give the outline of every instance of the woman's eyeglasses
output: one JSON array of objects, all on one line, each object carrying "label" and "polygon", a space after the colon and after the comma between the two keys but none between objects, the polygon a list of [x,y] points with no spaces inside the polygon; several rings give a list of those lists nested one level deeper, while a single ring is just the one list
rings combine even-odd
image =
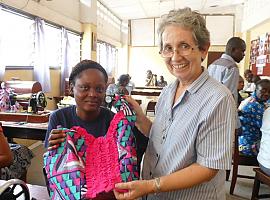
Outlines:
[{"label": "woman's eyeglasses", "polygon": [[190,44],[184,43],[180,43],[182,44],[179,44],[177,48],[174,48],[170,45],[165,45],[162,50],[159,51],[160,55],[164,58],[168,58],[173,56],[176,50],[178,54],[182,56],[187,56],[191,54],[194,49],[194,48],[189,45]]}]

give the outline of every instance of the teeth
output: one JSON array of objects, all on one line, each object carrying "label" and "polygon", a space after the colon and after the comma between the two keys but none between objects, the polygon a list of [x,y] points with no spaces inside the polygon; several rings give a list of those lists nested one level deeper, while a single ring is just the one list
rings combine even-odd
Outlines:
[{"label": "teeth", "polygon": [[173,68],[178,69],[184,68],[186,65],[187,64],[181,64],[177,65],[173,65],[172,64]]}]

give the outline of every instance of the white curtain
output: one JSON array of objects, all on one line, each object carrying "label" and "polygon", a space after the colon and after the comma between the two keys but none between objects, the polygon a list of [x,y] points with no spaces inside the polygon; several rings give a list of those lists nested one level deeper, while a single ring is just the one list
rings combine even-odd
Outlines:
[{"label": "white curtain", "polygon": [[36,18],[35,21],[35,49],[34,68],[34,80],[39,81],[42,86],[43,92],[49,92],[51,91],[50,80],[50,74],[49,67],[46,63],[46,48],[45,41],[44,20],[39,19],[41,18]]},{"label": "white curtain", "polygon": [[117,49],[111,45],[104,42],[98,42],[98,53],[97,58],[98,56],[98,62],[104,67],[108,74],[108,75],[112,75],[113,70],[114,70],[117,65]]},{"label": "white curtain", "polygon": [[64,95],[65,93],[65,79],[69,77],[71,70],[70,62],[69,57],[69,53],[70,45],[67,32],[65,28],[62,28],[62,34],[61,32],[62,38],[62,44],[61,49],[62,53],[61,70],[61,87],[60,89],[61,93],[59,94]]},{"label": "white curtain", "polygon": [[[3,30],[4,32],[3,28],[3,26],[0,30],[0,81],[2,81],[4,77],[5,71],[5,64],[2,58],[3,58],[3,54],[4,50],[3,45],[3,39],[4,35]],[[4,24],[2,22],[3,19],[4,21],[2,14],[2,8],[0,5],[0,24]]]}]

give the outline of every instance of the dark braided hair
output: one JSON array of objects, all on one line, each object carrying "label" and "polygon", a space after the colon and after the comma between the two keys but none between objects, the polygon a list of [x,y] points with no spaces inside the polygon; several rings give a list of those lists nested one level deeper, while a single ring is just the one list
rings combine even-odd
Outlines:
[{"label": "dark braided hair", "polygon": [[104,76],[106,84],[107,84],[108,78],[107,72],[105,70],[100,64],[94,61],[90,60],[83,60],[80,62],[73,68],[71,73],[69,77],[69,85],[75,85],[75,81],[81,73],[83,71],[89,69],[96,69],[100,71]]}]

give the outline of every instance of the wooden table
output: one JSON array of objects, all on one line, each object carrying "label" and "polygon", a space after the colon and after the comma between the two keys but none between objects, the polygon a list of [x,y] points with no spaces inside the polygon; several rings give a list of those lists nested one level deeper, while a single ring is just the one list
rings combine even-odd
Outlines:
[{"label": "wooden table", "polygon": [[0,121],[5,121],[22,122],[40,123],[48,122],[49,121],[49,117],[50,113],[48,112],[43,112],[40,114],[35,114],[23,112],[15,112],[17,113],[11,112],[0,112]]},{"label": "wooden table", "polygon": [[131,95],[135,95],[148,96],[159,96],[161,92],[161,90],[159,89],[135,89],[131,91]]},{"label": "wooden table", "polygon": [[38,140],[44,140],[46,135],[46,131],[48,126],[49,117],[50,113],[48,112],[42,112],[39,114],[25,113],[27,112],[20,113],[4,112],[0,112],[0,122],[2,123],[2,127],[4,132],[4,134],[8,139],[9,142],[12,142],[13,138],[29,139]]},{"label": "wooden table", "polygon": [[5,121],[1,121],[4,134],[8,139],[11,142],[13,138],[30,139],[36,140],[40,140],[44,141],[45,138],[48,125],[48,122],[42,123],[33,123],[17,122]]},{"label": "wooden table", "polygon": [[147,90],[148,89],[161,90],[163,89],[163,87],[153,86],[145,86],[141,87],[135,87],[135,89],[146,89]]},{"label": "wooden table", "polygon": [[[30,195],[30,199],[33,198],[37,199],[38,200],[48,200],[50,199],[48,193],[46,186],[42,186],[36,185],[27,184],[28,190],[29,188]],[[4,180],[0,180],[0,188],[6,181]],[[24,199],[23,194],[20,199],[19,197],[19,200],[22,199]],[[19,187],[18,188],[19,190]],[[15,190],[16,192],[16,189]]]}]

